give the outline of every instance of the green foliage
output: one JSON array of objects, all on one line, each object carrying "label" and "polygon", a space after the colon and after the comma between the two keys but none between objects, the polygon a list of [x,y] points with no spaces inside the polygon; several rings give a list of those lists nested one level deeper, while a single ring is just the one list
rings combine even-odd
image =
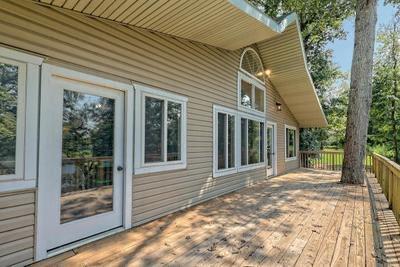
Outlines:
[{"label": "green foliage", "polygon": [[369,133],[369,143],[374,151],[400,162],[400,150],[399,146],[400,140],[400,52],[400,19],[395,17],[391,23],[382,27],[379,32],[377,38],[378,45],[375,55],[373,90],[373,98],[370,116]]},{"label": "green foliage", "polygon": [[17,110],[18,80],[18,67],[16,66],[5,64],[0,64],[0,149],[0,174],[13,174],[15,171],[15,165],[17,125]]}]

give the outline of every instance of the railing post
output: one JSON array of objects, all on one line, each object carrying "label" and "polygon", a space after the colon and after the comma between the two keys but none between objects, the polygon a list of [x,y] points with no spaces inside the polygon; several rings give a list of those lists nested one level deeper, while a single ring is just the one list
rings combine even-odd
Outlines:
[{"label": "railing post", "polygon": [[392,208],[393,200],[393,177],[394,175],[392,171],[391,170],[387,170],[389,171],[388,184],[388,198],[387,198],[389,203],[389,207],[390,209]]}]

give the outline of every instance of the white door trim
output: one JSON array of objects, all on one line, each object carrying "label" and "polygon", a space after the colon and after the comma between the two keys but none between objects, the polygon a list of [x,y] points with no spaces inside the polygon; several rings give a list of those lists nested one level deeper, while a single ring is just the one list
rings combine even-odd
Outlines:
[{"label": "white door trim", "polygon": [[[123,216],[122,220],[124,229],[128,229],[132,227],[132,187],[133,153],[133,129],[134,115],[133,111],[134,105],[134,90],[132,85],[110,80],[72,70],[48,64],[43,64],[42,67],[41,88],[45,88],[46,86],[50,86],[51,78],[52,76],[56,76],[62,79],[71,80],[71,82],[77,81],[85,83],[117,90],[123,91],[125,96],[124,97],[125,107],[124,112],[125,118],[124,125],[125,129],[123,130],[125,138],[123,146],[124,148],[124,168],[123,187],[124,191],[123,196],[123,206],[122,210]],[[36,237],[35,256],[35,261],[41,260],[47,258],[48,256],[45,239],[46,239],[46,230],[45,228],[46,214],[44,209],[46,200],[41,192],[40,177],[38,182],[37,205]],[[41,98],[46,97],[41,94]]]},{"label": "white door trim", "polygon": [[266,121],[266,127],[271,126],[273,126],[273,136],[274,134],[273,143],[273,174],[269,177],[273,176],[276,176],[277,174],[277,160],[278,162],[277,153],[277,123],[275,122],[270,121]]}]

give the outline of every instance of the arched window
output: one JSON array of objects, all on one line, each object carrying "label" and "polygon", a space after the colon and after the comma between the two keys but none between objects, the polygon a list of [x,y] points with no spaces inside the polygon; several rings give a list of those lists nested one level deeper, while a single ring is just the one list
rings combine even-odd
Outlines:
[{"label": "arched window", "polygon": [[250,48],[246,48],[248,49],[245,49],[243,53],[242,53],[240,65],[241,70],[252,76],[257,79],[261,81],[260,82],[264,83],[264,70],[260,58],[254,49]]},{"label": "arched window", "polygon": [[265,92],[264,69],[260,58],[255,50],[251,48],[247,48],[243,51],[240,62],[240,66],[238,76],[238,104],[239,108],[248,111],[264,116],[265,106]]}]

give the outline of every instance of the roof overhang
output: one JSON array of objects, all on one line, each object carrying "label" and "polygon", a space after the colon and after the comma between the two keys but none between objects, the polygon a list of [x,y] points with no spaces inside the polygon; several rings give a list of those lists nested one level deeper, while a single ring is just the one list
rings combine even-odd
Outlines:
[{"label": "roof overhang", "polygon": [[272,19],[244,0],[160,0],[156,1],[136,0],[105,0],[101,1],[75,0],[36,0],[36,2],[82,13],[88,15],[154,31],[230,50],[237,50],[257,43],[265,67],[271,70],[270,79],[296,119],[301,127],[325,127],[327,123],[307,68],[304,50],[297,16],[293,14],[286,17],[279,22]]}]

